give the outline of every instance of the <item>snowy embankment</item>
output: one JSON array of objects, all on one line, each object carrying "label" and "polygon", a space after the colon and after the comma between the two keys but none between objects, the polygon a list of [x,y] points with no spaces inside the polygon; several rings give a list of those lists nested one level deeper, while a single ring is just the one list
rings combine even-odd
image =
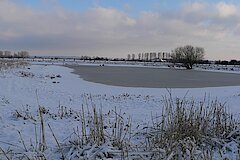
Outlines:
[{"label": "snowy embankment", "polygon": [[206,97],[210,96],[210,99],[218,99],[221,103],[225,103],[231,112],[238,117],[240,100],[240,86],[211,88],[179,89],[140,88],[122,87],[103,85],[85,81],[79,78],[79,76],[71,73],[73,70],[62,66],[50,65],[32,65],[25,68],[18,68],[0,72],[0,134],[0,146],[5,152],[0,155],[0,159],[9,157],[11,153],[16,156],[25,150],[26,154],[31,154],[28,152],[32,145],[40,141],[39,129],[41,125],[39,119],[39,106],[44,107],[44,117],[46,145],[48,148],[44,154],[47,159],[58,159],[61,154],[57,153],[58,147],[56,139],[62,144],[74,133],[74,129],[81,125],[79,118],[83,108],[86,112],[96,106],[97,111],[101,110],[102,114],[114,112],[115,110],[126,118],[130,116],[132,120],[132,129],[136,130],[151,122],[153,117],[161,114],[163,103],[163,97],[167,95],[171,92],[172,97],[176,97],[189,99],[193,99],[197,101],[201,101]]}]

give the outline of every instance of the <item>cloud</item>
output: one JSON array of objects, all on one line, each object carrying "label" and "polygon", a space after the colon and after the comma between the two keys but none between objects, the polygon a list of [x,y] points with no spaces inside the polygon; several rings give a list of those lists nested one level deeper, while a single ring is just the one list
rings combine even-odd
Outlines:
[{"label": "cloud", "polygon": [[224,2],[219,2],[216,7],[217,7],[218,12],[220,17],[226,18],[227,17],[237,15],[238,11],[237,7],[236,6],[232,4],[228,4]]},{"label": "cloud", "polygon": [[[207,58],[213,59],[216,57],[230,59],[236,57],[239,53],[237,52],[240,48],[238,44],[239,40],[239,31],[240,21],[237,12],[239,12],[239,7],[232,4],[227,4],[223,2],[211,5],[211,4],[197,2],[193,3],[183,4],[182,7],[174,11],[168,12],[144,11],[140,12],[138,16],[131,17],[127,11],[121,11],[114,8],[106,8],[99,6],[80,12],[67,10],[62,6],[55,7],[57,2],[54,0],[50,3],[44,0],[44,5],[48,5],[51,9],[44,10],[36,9],[19,4],[14,1],[0,0],[0,48],[12,50],[28,50],[35,54],[75,55],[109,56],[110,57],[125,57],[129,53],[134,53],[156,51],[170,51],[174,48],[180,45],[191,44],[205,47],[207,53]],[[228,49],[231,42],[232,49]],[[229,53],[224,55],[223,51]]]},{"label": "cloud", "polygon": [[14,48],[15,49],[28,48],[33,51],[37,50],[38,51],[42,50],[44,52],[54,53],[54,49],[56,54],[65,54],[63,53],[76,54],[109,55],[113,51],[112,47],[117,46],[116,43],[122,44],[121,40],[126,40],[129,33],[128,29],[131,29],[136,23],[135,19],[129,17],[126,13],[115,10],[117,9],[98,7],[89,9],[85,12],[70,12],[61,8],[50,11],[46,11],[44,12],[16,4],[9,1],[0,1],[0,19],[1,23],[0,30],[0,47],[8,49]]},{"label": "cloud", "polygon": [[182,10],[183,12],[188,14],[191,13],[195,13],[204,11],[206,8],[206,4],[198,2],[196,2],[192,3],[183,5]]},{"label": "cloud", "polygon": [[93,24],[98,27],[103,27],[103,29],[111,28],[126,27],[130,27],[136,24],[135,20],[131,18],[127,15],[125,13],[115,10],[117,9],[108,8],[98,7],[96,8],[91,9],[84,14],[88,21],[89,22],[92,24]]}]

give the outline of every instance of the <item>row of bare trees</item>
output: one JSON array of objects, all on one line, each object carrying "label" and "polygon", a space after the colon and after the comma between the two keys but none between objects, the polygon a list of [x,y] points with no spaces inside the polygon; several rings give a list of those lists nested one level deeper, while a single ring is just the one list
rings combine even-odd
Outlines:
[{"label": "row of bare trees", "polygon": [[202,61],[203,61],[205,52],[204,48],[200,47],[195,47],[191,45],[187,45],[179,47],[178,47],[173,50],[172,51],[171,53],[163,52],[157,52],[159,53],[153,52],[147,53],[129,54],[127,56],[127,60],[134,61],[156,61],[167,60],[174,63],[182,63],[184,67],[185,67],[188,69],[192,69],[193,65]]},{"label": "row of bare trees", "polygon": [[13,53],[10,51],[0,51],[0,58],[28,58],[30,55],[28,51],[24,51],[14,52]]},{"label": "row of bare trees", "polygon": [[145,53],[131,54],[129,54],[127,56],[127,60],[133,60],[148,61],[155,61],[159,60],[168,59],[171,57],[171,54],[166,52],[150,52],[148,53],[149,52]]}]

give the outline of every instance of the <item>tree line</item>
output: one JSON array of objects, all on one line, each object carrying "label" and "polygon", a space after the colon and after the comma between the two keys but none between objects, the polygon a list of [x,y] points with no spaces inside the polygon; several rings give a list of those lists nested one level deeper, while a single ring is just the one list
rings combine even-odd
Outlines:
[{"label": "tree line", "polygon": [[223,61],[219,60],[214,62],[216,63],[214,64],[227,65],[240,65],[240,61],[236,60],[232,60],[228,61],[224,60]]},{"label": "tree line", "polygon": [[197,63],[203,62],[205,52],[204,48],[200,47],[195,47],[191,45],[187,45],[179,47],[178,47],[173,50],[172,51],[171,53],[163,52],[157,52],[159,53],[154,52],[146,53],[132,54],[128,54],[127,59],[129,61],[158,61],[167,60],[168,62],[177,63],[182,63],[182,65],[188,69],[192,69],[193,65]]},{"label": "tree line", "polygon": [[5,51],[0,51],[0,58],[28,58],[30,55],[28,51],[21,51],[17,52]]},{"label": "tree line", "polygon": [[171,58],[171,54],[167,52],[146,52],[146,53],[130,54],[127,55],[127,60],[130,61],[157,61],[166,60]]}]

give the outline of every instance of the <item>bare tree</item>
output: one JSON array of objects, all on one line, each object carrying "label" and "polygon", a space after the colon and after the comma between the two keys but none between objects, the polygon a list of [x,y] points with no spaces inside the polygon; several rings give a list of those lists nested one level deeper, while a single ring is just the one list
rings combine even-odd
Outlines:
[{"label": "bare tree", "polygon": [[141,53],[138,53],[138,60],[141,60]]},{"label": "bare tree", "polygon": [[132,54],[132,59],[134,62],[135,58],[135,54]]},{"label": "bare tree", "polygon": [[131,58],[131,55],[129,53],[127,56],[127,57],[128,62]]},{"label": "bare tree", "polygon": [[4,57],[9,58],[12,56],[11,53],[11,51],[4,51]]},{"label": "bare tree", "polygon": [[145,53],[145,60],[148,61],[149,59],[149,53]]},{"label": "bare tree", "polygon": [[158,59],[161,59],[161,54],[163,53],[159,52],[158,53]]},{"label": "bare tree", "polygon": [[187,45],[183,47],[178,47],[173,50],[172,53],[172,59],[174,63],[183,63],[186,68],[191,70],[194,64],[199,62],[199,61],[204,59],[204,52],[205,54],[204,48],[200,47],[194,47],[190,45]]},{"label": "bare tree", "polygon": [[20,51],[22,52],[18,52],[18,57],[24,58],[28,58],[29,57],[29,53],[26,51]]},{"label": "bare tree", "polygon": [[3,57],[4,56],[4,52],[2,51],[0,51],[0,57]]}]

